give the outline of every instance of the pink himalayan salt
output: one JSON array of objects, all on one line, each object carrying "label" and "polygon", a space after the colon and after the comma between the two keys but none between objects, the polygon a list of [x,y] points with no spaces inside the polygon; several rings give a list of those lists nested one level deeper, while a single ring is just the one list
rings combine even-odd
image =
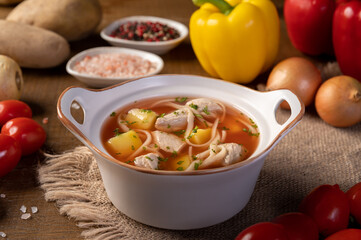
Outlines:
[{"label": "pink himalayan salt", "polygon": [[74,65],[74,70],[80,73],[97,76],[113,78],[120,77],[137,77],[146,75],[156,70],[156,64],[139,56],[132,55],[121,53],[108,53],[104,54],[100,54],[92,56],[87,56],[82,60]]}]

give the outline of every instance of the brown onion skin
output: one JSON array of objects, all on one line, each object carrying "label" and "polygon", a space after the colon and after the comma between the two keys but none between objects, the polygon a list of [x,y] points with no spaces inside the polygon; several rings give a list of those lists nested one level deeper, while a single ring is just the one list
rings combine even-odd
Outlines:
[{"label": "brown onion skin", "polygon": [[[318,88],[322,82],[321,74],[318,68],[310,61],[304,58],[298,57],[292,57],[284,60],[278,63],[272,70],[268,78],[266,86],[266,90],[286,89],[290,90],[300,98],[303,102],[305,106],[309,106],[313,101]],[[280,108],[289,109],[289,105],[283,101]]]},{"label": "brown onion skin", "polygon": [[319,116],[327,123],[335,127],[348,127],[353,125],[361,121],[361,83],[355,79],[349,76],[341,75],[329,79],[322,84],[316,94],[315,100],[315,104],[316,110]]}]

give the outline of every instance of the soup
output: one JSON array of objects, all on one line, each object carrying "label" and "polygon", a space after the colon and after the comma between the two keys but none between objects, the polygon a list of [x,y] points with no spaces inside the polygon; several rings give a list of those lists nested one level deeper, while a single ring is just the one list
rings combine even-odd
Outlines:
[{"label": "soup", "polygon": [[105,122],[101,134],[102,143],[110,155],[122,162],[141,167],[159,170],[184,171],[193,171],[226,166],[247,159],[255,150],[259,142],[259,133],[257,124],[250,118],[240,111],[214,99],[203,98],[174,97],[176,98],[154,98],[137,101],[110,114],[109,118]]}]

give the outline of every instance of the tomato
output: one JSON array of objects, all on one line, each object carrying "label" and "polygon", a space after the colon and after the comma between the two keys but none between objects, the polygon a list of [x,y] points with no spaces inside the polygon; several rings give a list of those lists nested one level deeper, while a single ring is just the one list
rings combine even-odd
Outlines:
[{"label": "tomato", "polygon": [[319,231],[321,235],[326,236],[330,235],[334,233],[343,229],[347,228],[349,219],[350,209],[347,196],[339,187],[338,185],[321,185],[310,192],[302,201],[299,207],[300,212],[302,212],[308,215],[314,219],[318,226]]},{"label": "tomato", "polygon": [[350,207],[350,211],[351,215],[355,218],[358,223],[361,224],[361,182],[360,182],[351,187],[346,193],[347,196],[349,200]]},{"label": "tomato", "polygon": [[8,121],[1,129],[1,133],[8,135],[16,139],[20,143],[22,151],[22,155],[28,155],[33,153],[39,149],[44,143],[46,139],[46,135],[45,131],[40,124],[31,118],[19,117]]},{"label": "tomato", "polygon": [[4,176],[5,175],[13,169],[18,163],[21,157],[21,147],[19,143],[13,138],[10,136],[2,134],[0,134],[0,177]]},{"label": "tomato", "polygon": [[268,222],[262,222],[255,224],[247,228],[240,233],[239,233],[235,239],[236,240],[288,240],[286,233],[282,225],[274,223]]},{"label": "tomato", "polygon": [[6,122],[14,118],[19,117],[24,117],[31,118],[32,116],[32,111],[30,107],[25,103],[21,101],[17,100],[3,100],[5,101],[0,101],[0,126],[4,125]]},{"label": "tomato", "polygon": [[360,240],[361,238],[361,230],[359,229],[355,229],[349,228],[351,229],[345,229],[337,232],[326,238],[325,240]]},{"label": "tomato", "polygon": [[318,240],[319,236],[318,227],[315,221],[309,216],[300,212],[289,212],[291,213],[286,213],[276,217],[272,222],[282,225],[284,228],[289,240]]}]

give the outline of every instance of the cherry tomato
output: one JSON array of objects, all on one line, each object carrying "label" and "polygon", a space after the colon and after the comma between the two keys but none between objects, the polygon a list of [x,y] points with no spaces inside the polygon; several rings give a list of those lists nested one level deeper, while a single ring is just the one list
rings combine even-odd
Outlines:
[{"label": "cherry tomato", "polygon": [[318,240],[319,236],[318,227],[316,223],[312,218],[307,215],[300,212],[289,212],[291,213],[286,213],[276,217],[272,222],[282,225],[284,228],[289,240]]},{"label": "cherry tomato", "polygon": [[13,169],[18,163],[21,157],[21,147],[19,143],[13,138],[10,136],[2,134],[0,134],[0,177],[4,176],[5,175]]},{"label": "cherry tomato", "polygon": [[235,239],[236,240],[288,240],[286,233],[282,225],[274,223],[268,222],[262,222],[255,224],[247,228],[240,233],[239,233]]},{"label": "cherry tomato", "polygon": [[348,228],[350,229],[345,229],[337,232],[326,238],[325,240],[360,240],[361,238],[361,231],[360,229],[356,229]]},{"label": "cherry tomato", "polygon": [[31,118],[32,116],[32,111],[30,107],[25,103],[21,101],[17,100],[3,100],[5,101],[0,101],[0,126],[4,125],[6,122],[14,118],[19,117],[24,117]]},{"label": "cherry tomato", "polygon": [[324,236],[328,236],[334,233],[343,229],[347,228],[349,219],[350,209],[347,197],[345,193],[341,190],[337,184],[332,186],[330,185],[322,185],[312,190],[302,201],[299,207],[300,212],[302,212],[308,215],[314,219],[318,226],[320,234]]},{"label": "cherry tomato", "polygon": [[346,193],[347,196],[349,200],[350,208],[351,215],[355,218],[358,223],[361,224],[361,182],[360,182],[351,187]]},{"label": "cherry tomato", "polygon": [[33,153],[39,149],[44,143],[46,139],[46,134],[44,130],[41,125],[34,120],[30,118],[18,117],[20,118],[15,118],[8,121],[1,129],[1,133],[8,135],[16,139],[20,144],[22,151],[22,155],[28,155]]}]

